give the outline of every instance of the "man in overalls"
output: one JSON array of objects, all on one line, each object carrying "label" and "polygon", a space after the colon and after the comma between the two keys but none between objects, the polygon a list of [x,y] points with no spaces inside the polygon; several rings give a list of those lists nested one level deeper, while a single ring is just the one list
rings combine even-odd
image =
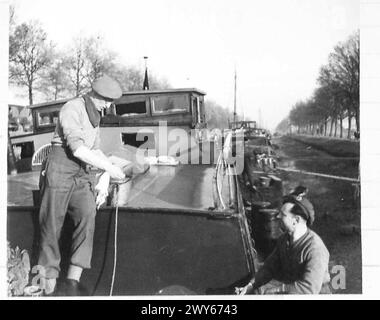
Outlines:
[{"label": "man in overalls", "polygon": [[[124,175],[121,169],[114,165],[110,161],[99,148],[100,141],[99,136],[100,112],[111,105],[112,101],[120,97],[122,93],[120,86],[116,81],[105,75],[93,82],[91,92],[67,102],[61,109],[52,142],[52,150],[49,154],[42,170],[40,180],[41,202],[39,215],[40,231],[40,249],[38,262],[44,272],[45,280],[45,294],[70,295],[81,295],[86,294],[79,282],[83,269],[90,268],[92,254],[96,209],[96,196],[95,175],[89,171],[89,165],[104,171],[104,176],[116,179],[123,179]],[[56,291],[56,280],[59,276],[61,257],[59,246],[59,240],[66,214],[70,216],[74,225],[72,239],[70,263],[66,278]]]}]

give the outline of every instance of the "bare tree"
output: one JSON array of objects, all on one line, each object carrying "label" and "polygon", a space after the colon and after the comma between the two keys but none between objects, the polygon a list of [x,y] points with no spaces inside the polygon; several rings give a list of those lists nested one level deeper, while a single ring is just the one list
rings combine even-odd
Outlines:
[{"label": "bare tree", "polygon": [[20,86],[24,86],[28,88],[29,105],[33,104],[33,91],[39,78],[41,71],[49,65],[51,61],[51,54],[53,49],[53,45],[47,41],[47,35],[40,25],[37,21],[31,21],[17,26],[9,38],[9,73],[10,81]]},{"label": "bare tree", "polygon": [[208,128],[212,129],[215,128],[223,129],[228,127],[229,120],[233,118],[233,112],[223,107],[212,100],[206,100],[205,105],[206,121],[208,125]]},{"label": "bare tree", "polygon": [[349,123],[349,130],[348,134],[350,135],[351,124],[351,120],[354,115],[358,131],[360,130],[359,113],[359,76],[360,60],[359,37],[359,32],[356,32],[354,35],[350,36],[348,40],[342,44],[338,45],[334,50],[334,52],[331,57],[331,62],[334,67],[335,79],[339,84],[347,100],[347,112]]},{"label": "bare tree", "polygon": [[[109,75],[113,76],[120,84],[124,92],[125,91],[136,91],[141,90],[143,84],[144,78],[144,71],[139,69],[135,66],[127,66],[120,64],[115,63],[112,68],[108,70]],[[171,87],[169,81],[165,78],[159,78],[153,74],[149,74],[149,84],[150,90],[154,90],[167,89]]]},{"label": "bare tree", "polygon": [[14,5],[10,5],[9,8],[9,28],[10,34],[13,34],[15,26],[16,26],[16,14],[15,7]]},{"label": "bare tree", "polygon": [[281,133],[291,133],[290,129],[290,122],[288,117],[287,117],[282,120],[281,121],[276,127],[275,131]]},{"label": "bare tree", "polygon": [[72,47],[68,49],[65,54],[66,56],[63,62],[71,85],[70,88],[73,92],[75,96],[79,96],[82,93],[89,88],[89,84],[86,80],[85,65],[86,65],[85,46],[85,39],[79,37],[74,39]]},{"label": "bare tree", "polygon": [[67,94],[68,90],[70,86],[70,81],[65,68],[65,60],[60,52],[56,52],[54,56],[52,64],[45,70],[41,76],[41,80],[39,83],[38,90],[44,94],[49,99],[56,100],[60,98],[64,98]]},{"label": "bare tree", "polygon": [[141,89],[143,82],[143,73],[138,68],[134,67],[128,67],[124,65],[117,64],[110,73],[110,75],[117,79],[121,86],[123,91],[132,91],[141,90]]},{"label": "bare tree", "polygon": [[89,84],[93,84],[91,83],[100,76],[105,73],[111,73],[115,66],[117,55],[116,53],[104,47],[102,37],[98,36],[96,37],[90,37],[86,39],[85,46],[85,56],[86,60],[85,71],[86,79]]},{"label": "bare tree", "polygon": [[360,130],[359,113],[359,84],[360,60],[359,37],[359,32],[355,32],[348,40],[335,46],[334,51],[330,54],[328,65],[323,67],[320,74],[319,82],[322,86],[326,86],[330,88],[340,105],[340,110],[341,116],[344,112],[348,119],[349,124],[348,133],[348,137],[350,136],[351,126],[351,119],[355,117],[358,132]]},{"label": "bare tree", "polygon": [[63,65],[70,80],[71,84],[70,88],[74,95],[78,96],[90,88],[93,81],[104,73],[112,73],[115,68],[116,53],[104,48],[102,38],[99,36],[91,36],[89,37],[78,37],[74,39],[73,46],[66,51],[66,57]]},{"label": "bare tree", "polygon": [[159,78],[153,74],[154,75],[149,75],[149,85],[151,90],[159,90],[172,88],[168,80],[164,77]]},{"label": "bare tree", "polygon": [[335,128],[334,136],[336,136],[338,119],[340,123],[340,137],[343,137],[343,120],[348,117],[348,131],[347,136],[351,137],[351,119],[355,117],[357,130],[360,131],[359,114],[359,58],[360,54],[359,49],[359,32],[355,32],[348,40],[335,46],[334,50],[329,56],[328,64],[321,67],[318,79],[319,86],[315,91],[313,97],[309,100],[305,102],[299,102],[294,105],[288,117],[290,123],[298,127],[298,132],[305,130],[309,132],[313,132],[312,127],[317,128],[317,132],[327,135],[327,124],[330,119],[330,136],[332,136],[333,124]]}]

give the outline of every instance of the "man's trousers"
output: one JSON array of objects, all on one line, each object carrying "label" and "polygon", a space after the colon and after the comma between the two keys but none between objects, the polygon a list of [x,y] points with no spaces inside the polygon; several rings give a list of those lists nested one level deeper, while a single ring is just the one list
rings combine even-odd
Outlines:
[{"label": "man's trousers", "polygon": [[44,268],[45,273],[45,277],[50,279],[59,277],[61,257],[59,245],[59,241],[66,214],[68,214],[74,223],[74,229],[72,237],[71,253],[70,264],[84,268],[90,268],[92,252],[96,210],[94,183],[95,182],[94,175],[90,174],[85,165],[71,154],[69,150],[60,146],[53,146],[41,171],[40,181],[41,201],[39,216],[40,230],[40,252],[38,264]]}]

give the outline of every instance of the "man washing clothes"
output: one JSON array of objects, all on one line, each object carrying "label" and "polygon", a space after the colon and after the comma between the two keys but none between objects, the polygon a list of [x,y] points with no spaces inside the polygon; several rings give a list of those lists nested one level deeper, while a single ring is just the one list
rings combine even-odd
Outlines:
[{"label": "man washing clothes", "polygon": [[[98,198],[102,198],[107,191],[109,178],[121,179],[125,177],[121,169],[110,161],[99,148],[100,142],[99,130],[100,118],[100,112],[111,105],[112,101],[121,97],[122,91],[119,84],[111,78],[105,75],[94,81],[91,91],[84,95],[73,99],[64,104],[61,110],[52,141],[52,148],[42,168],[40,182],[41,202],[39,215],[40,233],[40,247],[38,264],[43,267],[45,279],[45,295],[87,295],[86,291],[80,284],[80,280],[83,269],[90,268],[92,255],[96,208],[96,192],[98,192]],[[59,247],[59,240],[66,214],[70,216],[74,224],[70,256],[70,263],[66,279],[57,288],[57,279],[60,274],[61,253]],[[95,176],[89,169],[90,165],[104,171],[99,184],[95,186]]]}]

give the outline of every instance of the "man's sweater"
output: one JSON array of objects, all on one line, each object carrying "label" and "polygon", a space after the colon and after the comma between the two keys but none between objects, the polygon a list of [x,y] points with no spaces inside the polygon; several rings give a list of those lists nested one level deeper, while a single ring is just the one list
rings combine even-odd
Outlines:
[{"label": "man's sweater", "polygon": [[330,276],[328,271],[329,253],[320,237],[314,232],[308,229],[302,237],[292,244],[290,244],[289,235],[285,234],[280,237],[274,250],[264,263],[263,267],[258,271],[255,277],[255,283],[254,287],[257,288],[273,279],[280,281],[285,283],[285,292],[291,294],[317,294],[321,291],[322,285],[330,281]]}]

